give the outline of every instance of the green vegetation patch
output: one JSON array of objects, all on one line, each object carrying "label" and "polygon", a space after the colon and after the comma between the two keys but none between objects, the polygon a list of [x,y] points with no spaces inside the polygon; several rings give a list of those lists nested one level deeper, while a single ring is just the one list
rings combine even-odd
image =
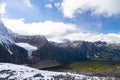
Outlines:
[{"label": "green vegetation patch", "polygon": [[67,66],[68,69],[72,70],[76,69],[77,70],[83,70],[96,71],[108,70],[113,69],[119,69],[120,71],[120,63],[112,62],[76,62],[78,63],[74,63]]}]

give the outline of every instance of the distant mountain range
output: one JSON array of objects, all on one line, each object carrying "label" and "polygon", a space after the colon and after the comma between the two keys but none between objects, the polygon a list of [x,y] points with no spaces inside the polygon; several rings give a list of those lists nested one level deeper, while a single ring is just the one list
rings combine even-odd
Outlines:
[{"label": "distant mountain range", "polygon": [[[57,43],[48,41],[44,36],[36,35],[33,36],[29,35],[24,35],[16,34],[6,28],[2,22],[0,22],[0,62],[7,62],[21,64],[39,64],[42,62],[46,62],[47,60],[47,63],[50,62],[49,64],[64,64],[79,61],[88,61],[92,60],[99,61],[120,61],[120,44],[115,44],[98,41],[96,42],[76,41],[68,41],[61,43]],[[25,44],[28,44],[26,47]],[[21,43],[23,44],[20,44]]]},{"label": "distant mountain range", "polygon": [[[84,61],[112,61],[119,62],[120,60],[120,44],[112,44],[104,42],[99,41],[95,42],[77,41],[72,41],[72,42],[68,40],[68,41],[61,43],[51,42],[47,40],[44,36],[38,35],[32,35],[34,36],[28,35],[22,35],[14,33],[5,27],[3,23],[1,21],[0,24],[0,80],[6,80],[10,79],[17,80],[26,80],[28,79],[32,80],[41,79],[66,80],[75,80],[82,79],[89,80],[87,79],[104,80],[102,79],[111,80],[115,80],[115,78],[111,77],[101,77],[91,76],[93,77],[81,75],[79,74],[54,72],[38,70],[31,68],[25,66],[15,65],[14,64],[22,64],[32,67],[40,69],[45,68],[53,67],[61,65],[65,65],[73,62]],[[13,64],[8,64],[9,63],[15,63]]]},{"label": "distant mountain range", "polygon": [[105,42],[99,42],[101,41],[95,42],[91,42],[77,41],[75,41],[73,42],[56,43],[50,43],[50,42],[37,50],[32,53],[32,61],[36,62],[47,60],[55,60],[59,63],[66,64],[66,63],[70,63],[80,61],[106,61],[110,62],[112,61],[119,62],[120,60],[120,45],[118,44],[109,44]]}]

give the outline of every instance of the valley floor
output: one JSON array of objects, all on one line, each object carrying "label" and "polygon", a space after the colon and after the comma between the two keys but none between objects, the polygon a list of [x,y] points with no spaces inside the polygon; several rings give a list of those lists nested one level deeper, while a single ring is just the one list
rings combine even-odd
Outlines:
[{"label": "valley floor", "polygon": [[60,71],[65,72],[70,72],[84,75],[91,76],[107,77],[109,76],[118,78],[118,80],[120,80],[120,63],[118,62],[100,62],[90,61],[88,62],[78,62],[63,66],[61,66],[50,68],[44,69],[46,70],[53,71],[57,71],[62,72]]}]

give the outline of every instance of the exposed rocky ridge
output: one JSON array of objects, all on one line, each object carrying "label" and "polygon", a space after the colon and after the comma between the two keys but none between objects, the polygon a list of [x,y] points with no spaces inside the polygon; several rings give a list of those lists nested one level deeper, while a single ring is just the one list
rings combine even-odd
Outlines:
[{"label": "exposed rocky ridge", "polygon": [[9,49],[6,49],[5,46],[4,46],[0,44],[0,62],[6,62],[19,64],[23,64],[28,62],[28,58],[27,51],[24,49],[15,45],[5,45],[9,47]]},{"label": "exposed rocky ridge", "polygon": [[1,35],[11,38],[11,34],[12,32],[6,28],[4,24],[3,24],[1,20],[0,21],[0,35]]},{"label": "exposed rocky ridge", "polygon": [[13,35],[13,39],[16,43],[19,42],[28,43],[39,48],[40,48],[46,44],[48,43],[48,41],[44,36],[36,35],[33,36],[29,35],[21,35],[15,34]]},{"label": "exposed rocky ridge", "polygon": [[41,60],[55,60],[59,62],[66,63],[77,61],[95,60],[98,61],[120,61],[120,45],[110,44],[109,44],[105,42],[99,42],[101,41],[95,42],[88,42],[80,41],[70,42],[71,41],[64,43],[50,43],[46,45],[45,45],[38,50],[34,52],[33,52],[32,56],[32,60],[36,62],[39,62]]}]

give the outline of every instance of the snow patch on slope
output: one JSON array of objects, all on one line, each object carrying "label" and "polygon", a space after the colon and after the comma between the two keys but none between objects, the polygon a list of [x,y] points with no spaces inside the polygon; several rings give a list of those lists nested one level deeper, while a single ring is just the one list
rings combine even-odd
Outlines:
[{"label": "snow patch on slope", "polygon": [[13,44],[13,41],[8,37],[1,35],[0,36],[0,44],[4,45],[5,44],[9,44],[9,45]]},{"label": "snow patch on slope", "polygon": [[6,28],[4,24],[3,25],[2,21],[0,21],[0,46],[1,44],[4,48],[5,46],[6,51],[7,49],[9,53],[12,54],[13,54],[10,49],[10,47],[14,42],[11,38],[11,36],[12,32]]},{"label": "snow patch on slope", "polygon": [[109,79],[106,77],[99,77],[101,78],[97,77],[91,77],[78,74],[70,73],[66,72],[68,73],[62,72],[55,72],[47,71],[39,70],[32,68],[21,65],[18,65],[6,63],[0,63],[0,78],[8,80],[10,79],[19,80],[24,80],[22,79],[31,80],[44,80],[42,79],[47,80],[65,80],[66,77],[67,79],[68,80],[70,80],[68,79],[72,80],[71,78],[74,78],[74,80],[84,80],[82,79],[89,80],[110,80],[108,79],[112,80],[116,80],[113,78]]},{"label": "snow patch on slope", "polygon": [[9,53],[12,54],[13,54],[11,50],[10,51],[10,46],[14,44],[14,42],[8,37],[1,35],[0,36],[0,46],[1,44],[4,48],[5,46],[6,51],[7,49]]},{"label": "snow patch on slope", "polygon": [[21,47],[22,47],[28,51],[28,55],[31,56],[32,52],[38,49],[37,47],[33,46],[28,43],[14,43],[17,45]]}]

